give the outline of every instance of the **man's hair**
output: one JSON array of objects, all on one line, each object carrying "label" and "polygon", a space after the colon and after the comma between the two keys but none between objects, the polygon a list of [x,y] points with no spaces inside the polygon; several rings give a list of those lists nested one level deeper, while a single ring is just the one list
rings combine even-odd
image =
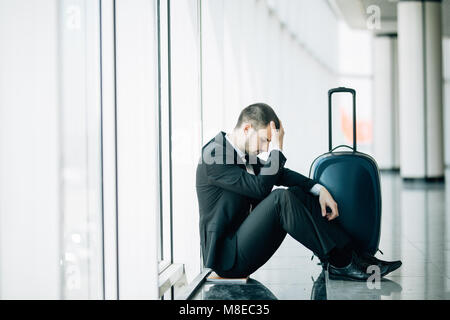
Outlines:
[{"label": "man's hair", "polygon": [[238,121],[235,127],[237,128],[241,127],[244,122],[250,122],[253,127],[257,130],[267,127],[271,121],[274,121],[276,128],[279,129],[280,127],[280,123],[279,119],[273,109],[268,105],[264,103],[257,103],[249,106],[242,110],[238,119]]}]

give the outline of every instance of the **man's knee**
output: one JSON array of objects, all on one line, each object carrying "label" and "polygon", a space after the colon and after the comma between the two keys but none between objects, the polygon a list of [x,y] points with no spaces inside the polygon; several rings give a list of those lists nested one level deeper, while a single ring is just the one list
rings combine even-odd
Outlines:
[{"label": "man's knee", "polygon": [[278,188],[274,190],[269,194],[273,197],[275,197],[279,198],[284,196],[284,195],[287,191],[287,189],[283,188]]},{"label": "man's knee", "polygon": [[284,202],[288,201],[294,196],[292,192],[289,191],[289,189],[281,188],[274,190],[271,192],[271,196],[275,198],[276,200],[280,202]]},{"label": "man's knee", "polygon": [[[282,188],[272,191],[272,195],[273,199],[272,199],[276,204],[286,208],[301,207],[309,208],[307,204],[308,202],[307,195],[304,190],[299,187],[295,186],[296,187],[290,187],[286,189]],[[290,212],[285,212],[288,213]]]}]

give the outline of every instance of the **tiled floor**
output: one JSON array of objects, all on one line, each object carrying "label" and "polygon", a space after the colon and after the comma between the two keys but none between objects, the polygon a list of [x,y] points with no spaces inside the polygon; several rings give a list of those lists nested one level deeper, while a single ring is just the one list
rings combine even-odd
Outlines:
[{"label": "tiled floor", "polygon": [[[212,285],[207,283],[195,294],[194,299],[450,299],[450,188],[443,183],[404,182],[396,173],[382,173],[381,179],[382,187],[382,201],[383,209],[380,248],[384,253],[376,256],[384,260],[402,260],[403,264],[401,268],[395,271],[382,280],[378,289],[365,282],[330,280],[317,263],[317,259],[311,260],[311,252],[305,248],[288,235],[279,249],[267,263],[250,276],[253,280],[246,285]],[[450,168],[446,173],[446,181],[450,180]]]}]

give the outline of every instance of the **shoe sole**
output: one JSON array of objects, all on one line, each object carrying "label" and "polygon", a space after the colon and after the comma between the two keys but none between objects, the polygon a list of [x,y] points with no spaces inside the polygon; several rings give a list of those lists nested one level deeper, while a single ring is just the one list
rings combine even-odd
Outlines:
[{"label": "shoe sole", "polygon": [[340,275],[335,275],[328,273],[328,275],[329,279],[334,280],[344,280],[353,281],[366,282],[369,277],[365,279],[359,279],[346,276]]}]

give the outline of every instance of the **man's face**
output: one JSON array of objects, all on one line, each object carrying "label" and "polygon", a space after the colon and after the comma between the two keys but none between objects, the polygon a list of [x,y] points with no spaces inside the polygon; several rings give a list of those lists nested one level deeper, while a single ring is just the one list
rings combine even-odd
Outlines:
[{"label": "man's face", "polygon": [[271,130],[269,125],[265,128],[255,130],[250,124],[249,127],[244,127],[244,131],[247,133],[246,146],[246,152],[250,155],[257,155],[262,152],[267,152],[271,138]]}]

